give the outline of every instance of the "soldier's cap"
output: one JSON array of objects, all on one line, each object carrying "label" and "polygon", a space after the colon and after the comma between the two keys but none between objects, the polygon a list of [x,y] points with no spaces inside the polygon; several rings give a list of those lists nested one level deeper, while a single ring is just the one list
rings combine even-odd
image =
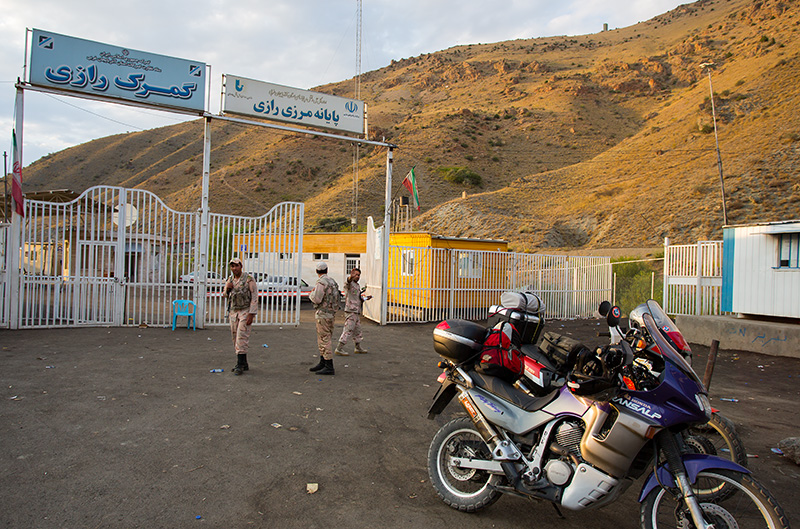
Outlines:
[{"label": "soldier's cap", "polygon": [[316,265],[316,271],[319,272],[324,272],[328,270],[328,267],[326,263],[325,262],[321,262]]},{"label": "soldier's cap", "polygon": [[235,264],[242,265],[242,262],[240,258],[232,258],[229,262],[229,264]]}]

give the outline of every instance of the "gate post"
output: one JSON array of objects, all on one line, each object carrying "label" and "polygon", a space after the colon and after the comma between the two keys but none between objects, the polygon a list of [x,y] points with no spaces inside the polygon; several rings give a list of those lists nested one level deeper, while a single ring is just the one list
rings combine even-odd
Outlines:
[{"label": "gate post", "polygon": [[195,269],[198,275],[195,290],[196,315],[200,315],[199,328],[204,328],[206,320],[208,248],[209,242],[209,184],[211,141],[211,117],[206,115],[204,122],[203,174],[202,179],[202,196],[200,216],[200,238]]},{"label": "gate post", "polygon": [[114,326],[123,326],[127,323],[124,318],[125,294],[127,279],[125,276],[125,260],[127,259],[126,250],[126,214],[127,190],[124,188],[120,188],[117,208],[118,212],[117,217],[117,242],[115,251],[114,272],[114,277],[111,285],[112,297],[114,301],[112,320]]},{"label": "gate post", "polygon": [[386,170],[385,205],[384,222],[384,229],[381,252],[383,257],[382,283],[381,300],[380,325],[386,325],[388,321],[388,291],[390,231],[390,223],[391,221],[390,212],[392,177],[393,148],[389,147],[387,151]]}]

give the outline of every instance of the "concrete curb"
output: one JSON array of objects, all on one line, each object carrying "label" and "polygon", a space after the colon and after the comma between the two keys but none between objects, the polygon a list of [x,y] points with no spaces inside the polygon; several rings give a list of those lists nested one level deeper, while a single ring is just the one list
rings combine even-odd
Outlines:
[{"label": "concrete curb", "polygon": [[719,340],[721,349],[732,350],[741,350],[770,355],[800,358],[800,325],[752,320],[730,316],[678,316],[676,322],[681,331],[689,342],[706,346],[710,346],[712,340]]}]

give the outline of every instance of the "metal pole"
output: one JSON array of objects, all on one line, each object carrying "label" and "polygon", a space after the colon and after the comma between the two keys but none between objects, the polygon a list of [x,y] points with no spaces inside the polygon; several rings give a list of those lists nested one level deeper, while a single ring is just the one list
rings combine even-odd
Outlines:
[{"label": "metal pole", "polygon": [[380,325],[386,325],[388,316],[388,281],[390,228],[391,216],[390,208],[391,204],[393,150],[391,147],[387,150],[386,173],[385,202],[384,229],[382,244],[382,264],[383,268],[382,273],[381,310]]},{"label": "metal pole", "polygon": [[716,149],[717,162],[721,188],[722,205],[724,225],[728,225],[728,221],[724,186],[723,169],[720,152],[716,120],[714,96],[711,75],[711,66],[714,66],[714,63],[704,63],[699,66],[706,68],[708,75],[711,101],[712,111],[712,117],[714,130]]},{"label": "metal pole", "polygon": [[211,145],[211,116],[206,116],[204,126],[203,170],[202,181],[202,194],[200,216],[200,236],[196,270],[198,275],[195,287],[194,299],[197,307],[196,313],[201,317],[196,322],[200,328],[204,328],[206,317],[208,251],[209,239],[209,191]]},{"label": "metal pole", "polygon": [[3,155],[4,161],[4,201],[3,199],[4,207],[3,213],[4,217],[4,221],[7,222],[8,220],[8,212],[7,197],[8,199],[7,182],[8,173],[7,166],[7,151],[4,151]]},{"label": "metal pole", "polygon": [[704,374],[703,383],[707,391],[708,391],[713,373],[718,352],[720,342],[717,340],[712,340],[705,370]]},{"label": "metal pole", "polygon": [[[22,301],[20,294],[21,287],[20,282],[21,269],[20,255],[23,248],[22,235],[22,217],[17,213],[16,203],[12,199],[12,222],[6,255],[7,285],[10,286],[5,299],[9,325],[11,329],[19,329],[19,312]],[[23,133],[24,111],[24,90],[18,85],[16,91],[15,111],[16,115],[15,130],[17,145],[16,151],[12,155],[12,172],[18,167],[20,171],[23,164]]]}]

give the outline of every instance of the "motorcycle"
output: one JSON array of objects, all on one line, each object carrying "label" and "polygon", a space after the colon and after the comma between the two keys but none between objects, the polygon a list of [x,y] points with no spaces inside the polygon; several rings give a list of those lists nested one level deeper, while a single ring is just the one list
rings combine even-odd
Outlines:
[{"label": "motorcycle", "polygon": [[441,500],[454,509],[473,513],[494,503],[503,494],[542,499],[573,511],[601,507],[614,502],[633,482],[653,466],[639,494],[641,526],[648,529],[668,526],[725,529],[756,527],[789,528],[785,514],[766,489],[751,476],[748,469],[729,460],[694,451],[685,443],[683,431],[708,421],[712,412],[705,388],[689,364],[663,337],[650,313],[641,317],[661,354],[653,359],[658,385],[648,390],[629,389],[622,381],[622,369],[633,364],[634,352],[626,341],[595,351],[585,349],[574,359],[564,385],[542,396],[532,396],[502,379],[473,371],[475,352],[479,352],[483,326],[461,320],[445,320],[434,329],[434,347],[441,357],[442,383],[429,410],[429,419],[437,416],[456,397],[468,415],[448,421],[434,436],[427,456],[430,480]]},{"label": "motorcycle", "polygon": [[[664,338],[683,356],[687,363],[692,364],[692,351],[675,322],[666,314],[657,302],[643,303],[632,310],[629,315],[630,328],[626,329],[620,328],[621,314],[619,307],[613,306],[606,300],[599,307],[598,312],[607,318],[609,333],[597,333],[611,338],[611,343],[618,343],[622,340],[627,341],[634,350],[635,362],[628,370],[628,376],[623,376],[623,380],[629,388],[641,390],[657,384],[657,378],[651,369],[652,365],[650,358],[660,355],[660,351],[645,329],[642,317],[644,313],[650,313]],[[686,430],[685,441],[698,452],[722,457],[747,467],[747,455],[743,443],[738,435],[732,422],[720,413],[718,409],[712,407],[712,415],[708,423]]]}]

